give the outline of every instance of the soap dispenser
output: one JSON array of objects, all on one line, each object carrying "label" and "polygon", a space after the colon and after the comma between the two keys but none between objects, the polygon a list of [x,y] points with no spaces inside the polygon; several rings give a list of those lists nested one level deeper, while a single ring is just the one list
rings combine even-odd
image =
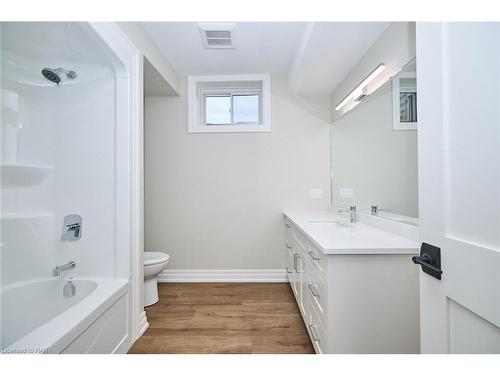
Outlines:
[{"label": "soap dispenser", "polygon": [[76,292],[76,287],[73,282],[73,278],[69,276],[68,280],[63,289],[63,296],[66,297],[70,297],[75,296]]}]

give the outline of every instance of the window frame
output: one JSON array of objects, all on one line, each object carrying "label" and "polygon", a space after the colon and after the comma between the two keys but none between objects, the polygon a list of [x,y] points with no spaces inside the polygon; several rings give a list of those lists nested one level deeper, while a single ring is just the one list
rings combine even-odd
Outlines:
[{"label": "window frame", "polygon": [[[270,75],[226,75],[224,76],[188,76],[188,133],[238,133],[271,132],[271,79]],[[234,123],[232,110],[233,106],[233,97],[241,95],[259,95],[259,123],[240,122]],[[231,124],[206,124],[206,96],[231,96]],[[243,87],[237,83],[249,83],[249,87]],[[214,87],[209,86],[213,83]]]}]

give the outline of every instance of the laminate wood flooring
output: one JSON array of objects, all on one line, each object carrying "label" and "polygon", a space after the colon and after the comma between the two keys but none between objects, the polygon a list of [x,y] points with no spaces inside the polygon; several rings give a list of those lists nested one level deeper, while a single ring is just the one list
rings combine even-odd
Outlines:
[{"label": "laminate wood flooring", "polygon": [[159,303],[146,308],[149,326],[145,334],[136,341],[128,353],[138,354],[169,353],[173,354],[190,353],[293,353],[298,354],[315,353],[292,292],[288,283],[159,283]]}]

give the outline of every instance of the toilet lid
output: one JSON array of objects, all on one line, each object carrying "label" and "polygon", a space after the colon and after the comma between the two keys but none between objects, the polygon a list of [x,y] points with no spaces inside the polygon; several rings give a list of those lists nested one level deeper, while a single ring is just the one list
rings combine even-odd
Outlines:
[{"label": "toilet lid", "polygon": [[161,263],[166,262],[169,260],[169,255],[161,252],[144,252],[144,265],[148,266],[149,265],[153,265]]}]

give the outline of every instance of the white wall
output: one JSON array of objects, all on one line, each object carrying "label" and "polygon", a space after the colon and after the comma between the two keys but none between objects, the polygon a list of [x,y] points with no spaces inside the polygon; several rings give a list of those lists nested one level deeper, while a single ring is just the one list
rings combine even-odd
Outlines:
[{"label": "white wall", "polygon": [[118,22],[117,24],[129,39],[144,56],[146,60],[144,64],[144,73],[145,77],[144,82],[146,95],[178,95],[180,88],[180,82],[179,77],[164,55],[149,35],[138,22]]},{"label": "white wall", "polygon": [[[367,97],[356,107],[333,124],[332,146],[333,202],[335,206],[348,206],[354,203],[360,211],[370,212],[371,205],[377,205],[382,209],[389,209],[395,213],[412,217],[418,217],[418,177],[417,154],[417,131],[392,131],[392,88],[390,80],[371,95]],[[341,198],[339,194],[339,188],[352,188],[354,192],[354,199]]]},{"label": "white wall", "polygon": [[[311,114],[299,101],[288,94],[286,81],[272,81],[272,133],[216,134],[187,134],[187,112],[186,85],[183,81],[180,97],[147,97],[145,106],[145,251],[162,251],[171,254],[170,269],[274,269],[283,267],[283,252],[284,237],[282,211],[287,208],[329,208],[329,127],[327,122]],[[324,188],[325,198],[313,200],[309,198],[309,188]]]}]

